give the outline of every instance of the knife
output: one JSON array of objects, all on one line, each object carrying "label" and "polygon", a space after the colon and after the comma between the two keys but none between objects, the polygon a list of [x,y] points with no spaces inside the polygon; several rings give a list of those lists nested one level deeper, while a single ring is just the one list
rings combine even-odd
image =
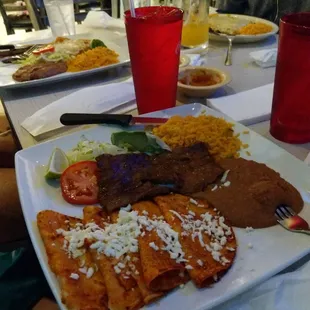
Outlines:
[{"label": "knife", "polygon": [[11,50],[15,49],[15,46],[11,44],[6,44],[8,45],[0,45],[0,50]]},{"label": "knife", "polygon": [[144,125],[158,125],[166,123],[168,120],[168,118],[143,117],[135,117],[131,115],[121,114],[95,114],[73,113],[66,113],[60,116],[60,122],[64,125],[74,125],[97,124],[111,124],[124,126],[128,126],[137,124]]}]

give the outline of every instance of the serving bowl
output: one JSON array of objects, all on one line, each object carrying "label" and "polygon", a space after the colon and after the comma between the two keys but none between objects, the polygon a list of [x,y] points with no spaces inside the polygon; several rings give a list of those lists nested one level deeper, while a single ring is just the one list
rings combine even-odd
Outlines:
[{"label": "serving bowl", "polygon": [[[216,91],[220,88],[226,85],[231,81],[231,77],[228,73],[216,68],[209,67],[193,66],[189,66],[179,69],[178,85],[177,83],[179,92],[191,97],[208,97],[212,95]],[[200,81],[201,85],[197,86],[197,83],[193,80],[197,77],[201,77],[205,78],[206,85],[203,85],[204,80]],[[193,83],[195,85],[189,85]]]}]

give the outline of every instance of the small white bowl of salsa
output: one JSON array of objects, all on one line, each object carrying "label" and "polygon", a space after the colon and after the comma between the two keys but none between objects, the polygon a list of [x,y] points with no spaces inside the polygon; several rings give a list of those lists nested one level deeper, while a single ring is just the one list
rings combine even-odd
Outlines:
[{"label": "small white bowl of salsa", "polygon": [[178,90],[182,93],[188,96],[193,97],[208,97],[214,93],[218,89],[228,84],[232,80],[229,74],[223,71],[216,68],[204,67],[189,66],[180,69],[178,79]]}]

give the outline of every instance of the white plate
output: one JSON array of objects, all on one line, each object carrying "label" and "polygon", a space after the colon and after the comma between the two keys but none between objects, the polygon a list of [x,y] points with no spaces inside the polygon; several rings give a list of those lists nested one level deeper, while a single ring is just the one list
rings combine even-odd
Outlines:
[{"label": "white plate", "polygon": [[[266,23],[264,24],[269,25],[272,27],[272,31],[264,34],[254,35],[236,35],[233,42],[236,43],[246,43],[257,42],[265,39],[277,33],[279,29],[279,27],[274,23],[267,20],[256,17],[244,15],[230,14],[219,14],[217,15],[223,16],[227,16],[245,20],[256,23],[257,22]],[[227,39],[224,37],[216,35],[210,32],[209,36],[210,40],[216,41],[227,42]]]},{"label": "white plate", "polygon": [[[232,267],[224,277],[210,288],[198,289],[190,282],[182,289],[175,290],[159,301],[147,308],[151,309],[169,310],[173,309],[184,310],[198,310],[209,309],[223,302],[269,278],[310,252],[310,241],[309,236],[291,233],[278,226],[264,229],[258,229],[251,233],[246,233],[245,229],[235,229],[238,243],[238,250],[235,262]],[[67,309],[61,302],[59,286],[55,276],[50,270],[44,248],[35,223],[37,212],[46,209],[51,209],[72,216],[82,216],[82,208],[70,205],[62,199],[60,189],[54,184],[49,184],[44,180],[42,165],[46,164],[53,149],[57,147],[67,150],[76,145],[82,134],[91,139],[108,142],[112,131],[120,130],[114,127],[99,126],[93,128],[62,137],[18,152],[15,157],[17,180],[22,208],[29,233],[40,263],[51,288],[61,309]],[[310,221],[310,210],[309,206],[310,200],[310,167],[271,142],[252,131],[248,134],[241,134],[247,128],[237,123],[234,132],[240,132],[243,142],[249,144],[252,156],[248,157],[245,153],[241,153],[242,157],[255,160],[266,164],[277,171],[300,191],[305,201],[305,206],[301,214],[306,220]],[[221,114],[198,104],[179,106],[169,110],[153,113],[154,117],[161,117],[175,115],[199,115],[202,111],[217,116],[222,116]],[[253,245],[252,249],[247,248],[249,243]]]},{"label": "white plate", "polygon": [[[0,60],[0,88],[15,88],[35,86],[41,85],[78,77],[85,76],[112,69],[117,67],[122,66],[130,62],[128,50],[127,43],[124,39],[116,40],[106,39],[104,36],[100,38],[107,46],[109,48],[115,51],[119,54],[119,63],[114,64],[94,69],[77,72],[68,72],[57,75],[47,78],[29,81],[23,82],[18,82],[13,80],[12,75],[21,65],[7,64],[3,64]],[[45,43],[50,42],[50,39],[43,39],[35,42]],[[86,35],[84,38],[89,39]],[[80,34],[78,38],[81,38]]]}]

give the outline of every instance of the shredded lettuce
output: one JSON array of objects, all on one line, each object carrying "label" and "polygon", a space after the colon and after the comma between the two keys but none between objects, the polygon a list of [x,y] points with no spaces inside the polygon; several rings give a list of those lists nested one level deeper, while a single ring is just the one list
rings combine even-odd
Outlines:
[{"label": "shredded lettuce", "polygon": [[128,152],[127,150],[116,146],[109,143],[104,143],[96,141],[93,141],[89,140],[83,136],[80,142],[79,141],[76,147],[66,153],[70,163],[71,164],[81,161],[90,160],[95,160],[96,157],[103,154],[108,154],[112,155],[123,154]]},{"label": "shredded lettuce", "polygon": [[38,57],[32,54],[30,56],[25,59],[21,60],[17,60],[16,63],[18,64],[27,65],[31,65],[35,64],[38,60]]},{"label": "shredded lettuce", "polygon": [[43,53],[40,55],[35,55],[31,54],[30,56],[25,59],[16,61],[16,63],[24,65],[32,65],[37,63],[41,61],[54,62],[62,61],[66,61],[73,57],[72,56],[72,55],[62,52],[54,52],[50,53]]},{"label": "shredded lettuce", "polygon": [[42,58],[48,61],[48,60],[55,61],[62,61],[60,60],[66,61],[73,57],[67,53],[61,52],[53,52],[51,53],[45,53],[41,54],[41,58]]}]

